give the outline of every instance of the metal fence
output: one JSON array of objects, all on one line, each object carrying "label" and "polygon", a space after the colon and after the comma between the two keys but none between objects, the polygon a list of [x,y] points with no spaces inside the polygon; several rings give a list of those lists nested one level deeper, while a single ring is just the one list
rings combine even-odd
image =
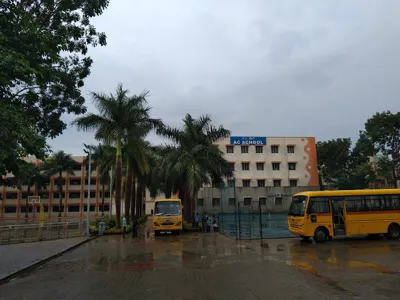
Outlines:
[{"label": "metal fence", "polygon": [[35,224],[13,225],[0,226],[0,244],[18,243],[40,241],[56,239],[82,236],[86,234],[86,221],[82,222],[63,222],[53,223]]},{"label": "metal fence", "polygon": [[252,209],[252,206],[246,206],[242,203],[238,202],[234,213],[226,213],[222,212],[217,214],[218,226],[221,233],[227,234],[237,239],[253,239],[276,238],[283,238],[294,237],[288,230],[287,221],[287,213],[265,212],[261,208],[257,211]]},{"label": "metal fence", "polygon": [[269,188],[245,188],[227,187],[222,185],[218,188],[212,188],[203,191],[198,200],[196,210],[201,215],[204,213],[217,216],[219,231],[238,239],[282,238],[290,237],[294,236],[288,231],[287,220],[287,211],[290,205],[291,199],[291,195],[296,192],[294,189],[282,189],[278,195]]}]

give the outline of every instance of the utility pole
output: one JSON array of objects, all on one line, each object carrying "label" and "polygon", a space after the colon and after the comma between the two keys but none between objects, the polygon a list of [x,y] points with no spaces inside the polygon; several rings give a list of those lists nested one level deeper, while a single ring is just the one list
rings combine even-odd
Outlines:
[{"label": "utility pole", "polygon": [[89,158],[88,175],[87,173],[88,183],[88,188],[87,205],[87,219],[86,230],[87,230],[86,234],[89,235],[90,235],[90,226],[89,222],[90,206],[90,202],[91,184],[91,147],[85,144],[84,143],[85,148],[86,148],[90,150],[88,151],[85,149],[84,150],[85,153],[88,154]]}]

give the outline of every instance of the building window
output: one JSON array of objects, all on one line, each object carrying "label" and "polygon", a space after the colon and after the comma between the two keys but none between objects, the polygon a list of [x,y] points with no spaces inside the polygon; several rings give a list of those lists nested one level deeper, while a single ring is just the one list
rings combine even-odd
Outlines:
[{"label": "building window", "polygon": [[18,193],[7,192],[6,194],[6,198],[9,199],[18,199]]},{"label": "building window", "polygon": [[296,179],[291,179],[289,180],[290,186],[291,187],[297,187],[298,180]]},{"label": "building window", "polygon": [[15,206],[6,206],[4,209],[4,213],[8,214],[8,213],[12,214],[10,213],[16,213],[17,211],[17,207]]},{"label": "building window", "polygon": [[271,153],[279,153],[279,146],[277,145],[272,145],[271,148]]},{"label": "building window", "polygon": [[80,206],[78,205],[70,205],[72,206],[68,206],[68,212],[79,212],[80,210]]},{"label": "building window", "polygon": [[[92,179],[91,178],[90,183],[92,186],[96,185],[96,179]],[[88,185],[88,179],[85,179],[85,185]]]},{"label": "building window", "polygon": [[202,206],[200,207],[204,206],[204,199],[202,198],[198,198],[197,201],[197,206]]},{"label": "building window", "polygon": [[228,165],[229,169],[230,170],[234,171],[235,167],[235,163],[230,162]]},{"label": "building window", "polygon": [[99,207],[99,211],[101,212],[104,211],[105,212],[109,212],[110,210],[110,205],[108,204],[104,204],[104,209],[103,211],[102,206],[100,203]]},{"label": "building window", "polygon": [[232,188],[235,187],[235,180],[230,180],[232,179],[228,180],[228,187]]},{"label": "building window", "polygon": [[39,192],[40,199],[49,199],[49,193],[47,192]]},{"label": "building window", "polygon": [[242,183],[243,183],[243,187],[250,187],[250,180],[243,180]]},{"label": "building window", "polygon": [[[59,205],[55,205],[53,206],[52,207],[52,212],[59,212],[59,207],[60,209]],[[64,212],[64,205],[62,205],[61,208],[61,212]]]},{"label": "building window", "polygon": [[80,185],[81,185],[81,180],[79,179],[70,179],[70,185],[75,185],[73,186]]},{"label": "building window", "polygon": [[[95,210],[95,205],[90,205],[89,210],[91,211],[89,212],[94,212]],[[87,205],[84,205],[84,212],[87,212]]]},{"label": "building window", "polygon": [[266,206],[267,202],[267,198],[265,197],[259,197],[259,205],[264,206]]},{"label": "building window", "polygon": [[296,170],[296,162],[289,162],[288,164],[289,170]]},{"label": "building window", "polygon": [[73,169],[75,171],[81,171],[81,166],[83,165],[79,164],[74,164]]},{"label": "building window", "polygon": [[241,146],[241,153],[248,153],[248,146]]},{"label": "building window", "polygon": [[247,163],[242,163],[242,170],[248,171],[249,169],[249,163],[245,162]]},{"label": "building window", "polygon": [[226,153],[234,153],[234,146],[226,146]]},{"label": "building window", "polygon": [[245,197],[244,200],[244,206],[250,206],[252,202],[252,198],[250,197]]},{"label": "building window", "polygon": [[212,205],[213,207],[220,206],[220,198],[212,198]]},{"label": "building window", "polygon": [[273,182],[273,186],[276,187],[281,187],[281,179],[274,179]]},{"label": "building window", "polygon": [[80,198],[80,192],[70,192],[69,194],[69,198]]},{"label": "building window", "polygon": [[264,163],[258,162],[257,164],[256,162],[256,167],[258,171],[263,171],[264,169]]},{"label": "building window", "polygon": [[256,153],[263,153],[263,146],[256,146]]},{"label": "building window", "polygon": [[[26,207],[25,205],[20,207],[20,211],[21,213],[25,213],[26,211]],[[33,207],[34,206],[30,205],[28,207],[28,212],[31,213],[33,212]]]},{"label": "building window", "polygon": [[231,206],[235,206],[236,204],[236,199],[234,198],[229,198],[228,201],[228,205]]},{"label": "building window", "polygon": [[263,179],[261,180],[257,180],[257,186],[260,187],[265,187],[265,180]]},{"label": "building window", "polygon": [[142,196],[144,200],[145,198],[146,200],[146,190],[143,190]]},{"label": "building window", "polygon": [[280,169],[280,163],[278,162],[273,162],[272,165],[272,169],[276,171],[279,171]]},{"label": "building window", "polygon": [[[60,180],[59,181],[58,177],[55,177],[53,180],[53,184],[55,187],[59,185],[58,184]],[[61,180],[61,184],[64,185],[66,185],[66,179],[62,178]]]},{"label": "building window", "polygon": [[275,206],[282,206],[283,204],[283,198],[281,197],[275,197]]},{"label": "building window", "polygon": [[288,145],[287,148],[287,153],[295,153],[295,146],[293,145]]},{"label": "building window", "polygon": [[[59,197],[59,193],[57,192],[53,192],[53,199],[58,199]],[[62,192],[61,196],[64,200],[65,196],[65,192]]]}]

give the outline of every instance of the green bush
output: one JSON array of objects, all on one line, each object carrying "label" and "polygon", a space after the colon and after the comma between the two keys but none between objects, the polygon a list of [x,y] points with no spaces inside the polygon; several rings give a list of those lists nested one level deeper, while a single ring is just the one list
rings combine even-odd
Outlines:
[{"label": "green bush", "polygon": [[193,227],[192,224],[187,222],[188,221],[183,220],[182,225],[183,230],[188,230]]}]

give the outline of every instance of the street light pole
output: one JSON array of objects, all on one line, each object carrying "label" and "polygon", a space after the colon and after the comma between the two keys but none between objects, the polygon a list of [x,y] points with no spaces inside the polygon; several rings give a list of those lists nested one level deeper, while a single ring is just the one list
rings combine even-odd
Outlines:
[{"label": "street light pole", "polygon": [[84,150],[87,155],[88,153],[89,158],[88,175],[87,173],[88,183],[88,188],[87,205],[87,218],[86,231],[87,235],[90,235],[90,226],[89,221],[90,205],[90,201],[91,183],[91,147],[88,146],[84,144],[84,146],[90,151]]}]

